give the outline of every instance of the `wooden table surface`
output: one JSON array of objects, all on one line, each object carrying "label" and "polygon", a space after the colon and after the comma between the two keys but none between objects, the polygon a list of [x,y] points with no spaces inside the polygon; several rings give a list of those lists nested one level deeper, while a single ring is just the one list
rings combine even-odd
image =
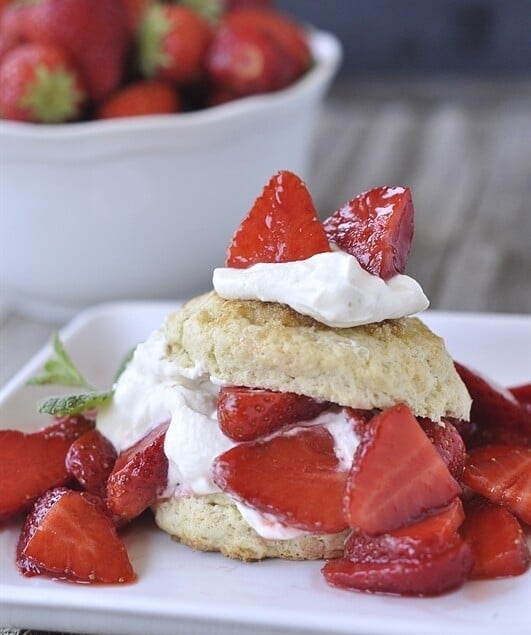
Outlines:
[{"label": "wooden table surface", "polygon": [[[336,83],[322,113],[314,148],[309,184],[319,210],[330,212],[357,193],[377,184],[404,184],[412,188],[416,212],[414,247],[408,264],[408,272],[420,282],[435,309],[531,314],[531,80],[520,81],[340,81]],[[4,306],[0,313],[0,387],[48,340],[57,326],[13,313]],[[531,350],[531,332],[529,341],[522,344]]]}]

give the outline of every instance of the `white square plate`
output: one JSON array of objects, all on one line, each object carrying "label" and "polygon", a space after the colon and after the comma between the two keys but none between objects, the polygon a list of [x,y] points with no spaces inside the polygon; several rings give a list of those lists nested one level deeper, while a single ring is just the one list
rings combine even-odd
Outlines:
[{"label": "white square plate", "polygon": [[[320,572],[322,563],[308,562],[297,563],[273,560],[250,564],[233,561],[216,554],[199,553],[175,543],[147,521],[140,523],[125,535],[130,557],[138,574],[138,583],[122,587],[73,585],[37,577],[26,579],[18,574],[14,562],[19,523],[8,524],[0,532],[0,625],[74,632],[137,635],[149,633],[168,634],[264,635],[325,633],[336,635],[439,635],[456,634],[498,635],[502,633],[528,635],[531,621],[531,570],[524,576],[495,581],[471,582],[456,592],[434,599],[410,599],[352,593],[329,588]],[[479,370],[505,386],[531,381],[531,317],[523,316],[428,312],[422,318],[445,339],[452,357]],[[107,387],[123,354],[160,324],[165,314],[177,305],[136,303],[107,305],[82,313],[61,334],[69,352],[88,379],[100,387]],[[50,353],[49,347],[37,355],[0,394],[0,428],[36,429],[47,422],[36,412],[35,401],[49,393],[49,388],[25,386],[26,379],[37,372]]]}]

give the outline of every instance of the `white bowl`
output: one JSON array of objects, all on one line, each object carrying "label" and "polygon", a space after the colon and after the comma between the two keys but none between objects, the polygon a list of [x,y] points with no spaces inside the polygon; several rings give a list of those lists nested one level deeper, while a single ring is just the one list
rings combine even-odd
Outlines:
[{"label": "white bowl", "polygon": [[334,35],[317,31],[310,36],[316,64],[303,78],[283,91],[242,99],[202,111],[168,116],[154,116],[49,126],[0,121],[1,171],[0,230],[0,299],[16,310],[44,319],[62,322],[84,306],[112,300],[144,300],[184,298],[210,288],[212,269],[222,263],[229,238],[270,176],[279,169],[289,169],[306,178],[310,150],[319,107],[341,60],[341,47]]}]

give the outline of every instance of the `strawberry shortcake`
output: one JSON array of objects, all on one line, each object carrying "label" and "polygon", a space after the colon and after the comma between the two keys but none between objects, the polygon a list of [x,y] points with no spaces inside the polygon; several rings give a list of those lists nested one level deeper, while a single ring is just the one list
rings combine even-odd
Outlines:
[{"label": "strawberry shortcake", "polygon": [[[391,430],[414,445],[400,444],[386,454],[374,477],[382,488],[375,496],[391,508],[407,499],[409,517],[395,518],[385,530],[447,505],[461,492],[456,477],[445,465],[444,450],[451,446],[462,471],[463,445],[450,420],[468,420],[471,400],[441,340],[413,315],[429,305],[420,285],[403,273],[413,233],[413,205],[407,188],[378,188],[357,197],[321,224],[306,185],[292,172],[280,172],[271,179],[229,244],[226,267],[214,271],[212,292],[191,300],[136,350],[134,358],[117,383],[112,404],[98,415],[98,427],[120,451],[135,445],[151,430],[159,430],[168,464],[168,481],[152,503],[157,524],[178,540],[199,549],[217,551],[245,561],[273,557],[296,559],[332,558],[341,555],[356,513],[349,511],[355,487],[350,481],[356,454],[360,454],[372,420],[388,410]],[[362,529],[376,521],[381,509],[359,505]],[[441,442],[433,444],[424,430],[428,424],[440,428]],[[117,514],[121,513],[119,494],[111,492]],[[389,480],[395,481],[396,498],[389,491]],[[406,451],[409,458],[392,455]]]}]

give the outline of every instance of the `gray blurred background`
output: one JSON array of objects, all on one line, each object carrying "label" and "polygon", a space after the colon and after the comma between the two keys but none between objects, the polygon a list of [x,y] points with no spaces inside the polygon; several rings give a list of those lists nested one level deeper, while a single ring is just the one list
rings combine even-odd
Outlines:
[{"label": "gray blurred background", "polygon": [[342,41],[345,56],[342,74],[366,75],[379,73],[472,75],[507,74],[514,76],[529,73],[531,69],[531,0],[277,0],[276,5],[279,9],[337,34]]}]

